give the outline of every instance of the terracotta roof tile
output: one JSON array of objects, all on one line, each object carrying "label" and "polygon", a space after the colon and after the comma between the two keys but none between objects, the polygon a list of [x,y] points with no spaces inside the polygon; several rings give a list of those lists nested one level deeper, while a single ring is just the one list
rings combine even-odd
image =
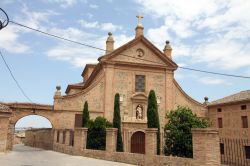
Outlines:
[{"label": "terracotta roof tile", "polygon": [[241,101],[250,100],[250,90],[244,90],[246,91],[242,91],[238,93],[225,97],[221,99],[216,100],[209,103],[208,105],[214,105],[228,103]]}]

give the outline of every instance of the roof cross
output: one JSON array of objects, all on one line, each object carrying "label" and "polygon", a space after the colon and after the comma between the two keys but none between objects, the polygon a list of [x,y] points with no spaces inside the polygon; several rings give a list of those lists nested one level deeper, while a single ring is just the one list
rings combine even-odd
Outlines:
[{"label": "roof cross", "polygon": [[138,18],[138,25],[141,25],[141,19],[144,17],[140,15],[135,16]]}]

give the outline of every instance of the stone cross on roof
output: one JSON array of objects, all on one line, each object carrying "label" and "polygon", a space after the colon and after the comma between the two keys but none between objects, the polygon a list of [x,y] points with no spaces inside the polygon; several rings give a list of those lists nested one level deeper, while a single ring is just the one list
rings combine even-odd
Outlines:
[{"label": "stone cross on roof", "polygon": [[138,18],[138,25],[143,25],[141,23],[141,19],[144,18],[143,16],[139,15],[135,16]]}]

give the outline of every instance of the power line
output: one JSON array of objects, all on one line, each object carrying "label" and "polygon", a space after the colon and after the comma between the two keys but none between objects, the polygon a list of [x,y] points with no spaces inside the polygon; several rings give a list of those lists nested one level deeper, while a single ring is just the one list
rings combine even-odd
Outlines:
[{"label": "power line", "polygon": [[102,50],[100,51],[105,51],[107,50],[103,49],[93,46],[83,43],[69,39],[61,37],[57,35],[56,35],[46,32],[33,28],[30,27],[16,22],[10,20],[9,22],[10,22],[19,26],[35,31],[46,35],[51,36],[55,38],[56,38],[66,41],[81,45],[95,49]]},{"label": "power line", "polygon": [[[46,32],[42,31],[38,29],[33,28],[10,20],[9,22],[10,22],[16,25],[32,30],[49,36],[60,39],[61,40],[67,41],[72,43],[81,45],[87,47],[103,51],[107,51],[107,50],[97,47],[87,44],[76,41],[62,37]],[[184,67],[178,67],[185,70],[188,70],[198,72],[210,74],[225,76],[232,77],[241,78],[250,79],[250,77],[246,76],[236,75],[223,73],[207,71],[205,70],[201,70],[192,68]],[[158,62],[157,62],[145,59],[137,58],[129,55],[123,54],[119,54],[121,55],[132,58],[157,64],[161,64]]]},{"label": "power line", "polygon": [[15,82],[17,86],[18,87],[25,98],[29,100],[27,101],[30,101],[32,104],[33,102],[27,95],[17,80],[13,74],[10,68],[3,55],[1,51],[0,50],[0,54],[4,63],[8,70],[11,76]]},{"label": "power line", "polygon": [[246,76],[236,75],[230,74],[220,73],[208,71],[196,69],[185,67],[178,67],[182,69],[189,70],[199,72],[211,74],[219,75],[232,77],[245,78],[250,79],[250,77]]}]

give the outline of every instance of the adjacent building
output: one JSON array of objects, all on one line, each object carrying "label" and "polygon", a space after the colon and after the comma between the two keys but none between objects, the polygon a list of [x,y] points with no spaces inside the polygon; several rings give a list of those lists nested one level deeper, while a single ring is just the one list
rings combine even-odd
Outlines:
[{"label": "adjacent building", "polygon": [[210,120],[213,127],[219,128],[220,141],[220,145],[222,161],[227,164],[244,165],[250,164],[250,130],[249,126],[250,112],[250,90],[246,90],[223,98],[212,102],[208,104],[208,116]]}]

